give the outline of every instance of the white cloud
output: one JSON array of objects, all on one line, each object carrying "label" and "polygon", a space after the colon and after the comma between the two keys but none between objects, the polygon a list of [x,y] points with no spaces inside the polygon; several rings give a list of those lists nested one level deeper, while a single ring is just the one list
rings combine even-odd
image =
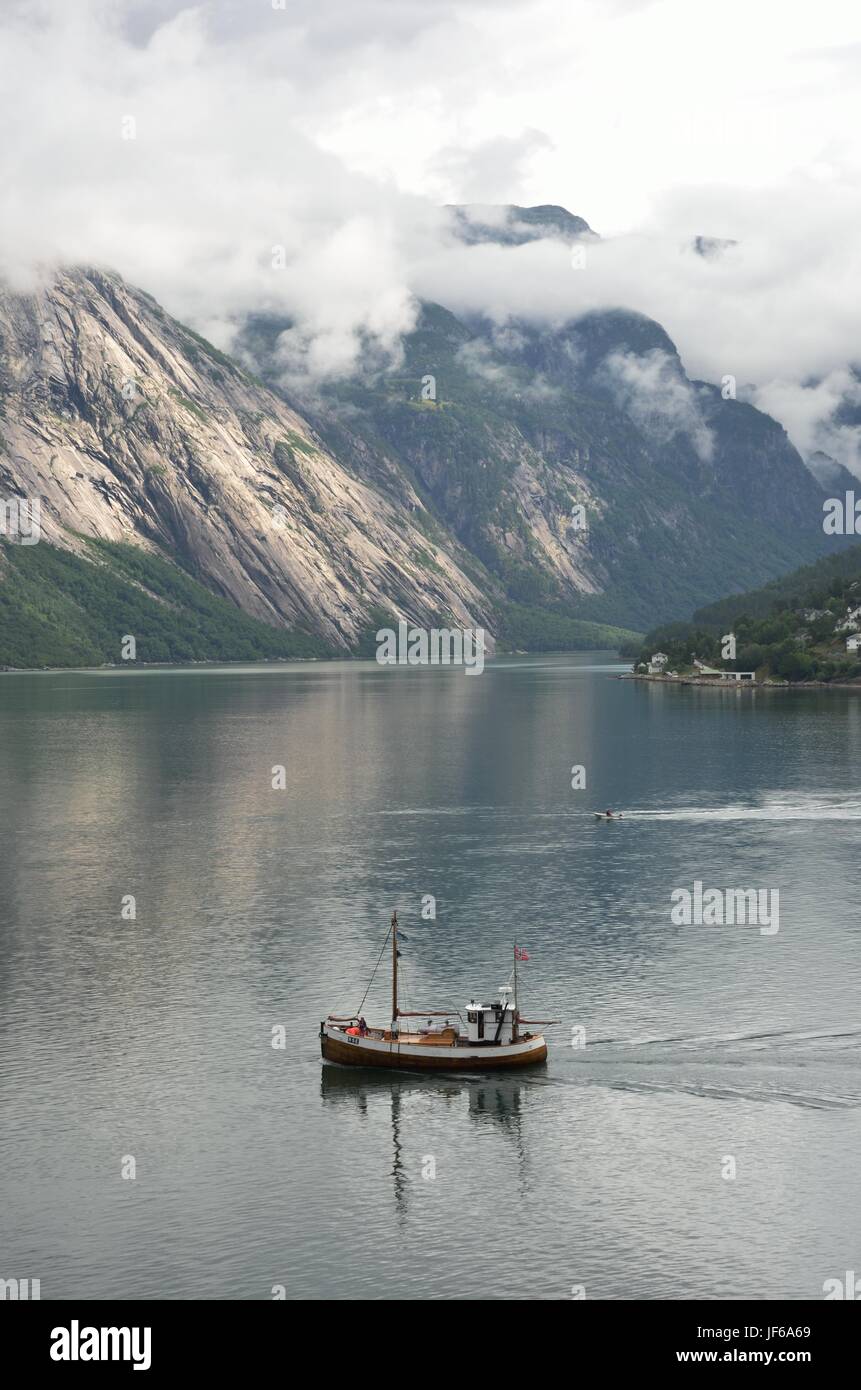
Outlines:
[{"label": "white cloud", "polygon": [[817,382],[804,383],[778,378],[753,391],[750,398],[756,406],[782,422],[798,447],[807,458],[820,451],[842,463],[852,472],[861,477],[861,430],[856,426],[841,422],[837,414],[841,406],[848,404],[857,410],[861,405],[861,382],[847,369],[836,369]]},{"label": "white cloud", "polygon": [[678,363],[665,352],[655,349],[641,356],[615,351],[605,359],[601,373],[619,405],[643,431],[646,435],[659,444],[669,443],[678,432],[688,437],[700,459],[708,462],[714,453],[714,436],[704,420],[695,387],[680,375]]},{"label": "white cloud", "polygon": [[502,135],[490,138],[471,148],[449,147],[442,149],[430,165],[430,170],[442,183],[457,189],[459,201],[468,204],[520,203],[527,180],[529,163],[540,150],[552,148],[552,142],[544,132],[528,128],[517,136]]},{"label": "white cloud", "polygon": [[[858,353],[861,186],[858,9],[846,0],[819,0],[815,7],[749,0],[658,0],[641,4],[567,0],[289,0],[282,11],[265,0],[205,0],[193,7],[176,0],[13,0],[0,11],[0,83],[4,137],[0,158],[0,268],[20,284],[39,262],[80,261],[111,264],[224,346],[236,317],[255,308],[282,310],[295,325],[281,345],[286,369],[320,376],[361,367],[365,350],[396,354],[398,338],[411,322],[414,292],[460,308],[555,320],[591,308],[621,304],[658,318],[677,343],[689,372],[716,382],[729,372],[785,421],[801,449],[830,446],[857,468],[858,432],[832,422],[834,397]],[[588,249],[586,270],[572,272],[568,250],[552,241],[513,248],[451,246],[439,203],[488,199],[562,203],[606,236]],[[739,245],[707,262],[686,249],[696,232],[734,239]],[[284,246],[284,270],[273,269],[274,246]],[[125,117],[135,121],[135,139],[122,139]]]}]

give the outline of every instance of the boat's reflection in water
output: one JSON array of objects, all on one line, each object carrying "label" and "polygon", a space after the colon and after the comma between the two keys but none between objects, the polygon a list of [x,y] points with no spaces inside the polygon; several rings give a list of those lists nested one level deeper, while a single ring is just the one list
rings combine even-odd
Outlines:
[{"label": "boat's reflection in water", "polygon": [[324,1102],[354,1104],[357,1110],[366,1113],[373,1098],[389,1095],[393,1097],[415,1093],[435,1094],[448,1104],[466,1096],[469,1112],[476,1117],[495,1119],[505,1126],[520,1114],[523,1094],[527,1083],[515,1076],[486,1075],[464,1075],[455,1079],[442,1073],[437,1075],[418,1072],[389,1072],[372,1068],[344,1067],[329,1063],[321,1066],[321,1095]]},{"label": "boat's reflection in water", "polygon": [[402,1128],[408,1116],[403,1114],[403,1104],[416,1095],[435,1096],[442,1105],[467,1106],[469,1117],[478,1125],[494,1124],[509,1136],[515,1147],[525,1191],[526,1154],[523,1139],[523,1097],[530,1083],[512,1075],[462,1076],[454,1080],[450,1076],[397,1072],[324,1064],[321,1069],[321,1095],[323,1103],[353,1107],[364,1117],[376,1112],[378,1119],[382,1108],[389,1105],[393,1150],[392,1176],[397,1207],[404,1212],[410,1179],[404,1169]]}]

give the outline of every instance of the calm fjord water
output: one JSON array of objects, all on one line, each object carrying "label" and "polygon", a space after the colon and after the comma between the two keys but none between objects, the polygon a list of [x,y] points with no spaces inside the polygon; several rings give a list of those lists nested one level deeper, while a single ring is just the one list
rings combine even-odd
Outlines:
[{"label": "calm fjord water", "polygon": [[[857,854],[861,821],[861,700],[846,692],[772,693],[669,689],[616,680],[605,656],[492,661],[482,675],[353,664],[0,676],[0,1277],[41,1278],[42,1297],[267,1297],[282,1283],[289,1298],[568,1298],[577,1284],[592,1298],[821,1298],[823,1281],[861,1267],[861,917]],[[506,983],[514,938],[528,949],[520,1001],[529,1017],[556,1018],[548,1067],[518,1076],[460,1079],[358,1074],[321,1065],[316,1029],[323,1014],[357,1007],[395,906],[400,912],[407,997],[414,1007],[453,1007]],[[669,894],[697,879],[709,887],[780,889],[780,931],[672,925]],[[385,1017],[389,973],[384,964],[366,1016]],[[619,825],[596,823],[590,812],[611,805],[633,813]],[[571,791],[571,765],[586,765],[587,790]],[[436,896],[436,921],[419,918],[424,894]],[[272,765],[285,765],[287,790],[271,789]],[[122,897],[135,895],[136,920],[121,919]],[[270,1046],[276,1025],[286,1026],[286,1050]],[[137,1162],[134,1182],[120,1176],[127,1155]],[[721,1176],[726,1155],[736,1158],[736,1179]],[[589,1045],[570,1046],[579,1025]]]}]

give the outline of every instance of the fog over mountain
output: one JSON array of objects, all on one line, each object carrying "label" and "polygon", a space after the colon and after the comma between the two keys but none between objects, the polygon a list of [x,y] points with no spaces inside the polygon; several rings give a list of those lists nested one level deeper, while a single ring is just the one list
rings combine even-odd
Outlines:
[{"label": "fog over mountain", "polygon": [[[738,394],[781,420],[804,457],[819,450],[859,473],[858,380],[859,336],[859,44],[852,7],[826,0],[813,11],[766,1],[753,9],[733,0],[722,6],[705,47],[697,8],[677,2],[560,5],[559,0],[455,1],[429,6],[397,0],[267,3],[101,0],[6,3],[0,18],[3,117],[0,270],[14,288],[28,287],[55,265],[104,265],[154,294],[170,311],[228,350],[250,313],[279,312],[292,321],[284,378],[307,385],[350,376],[382,361],[396,364],[425,300],[444,304],[457,314],[556,325],[589,311],[619,308],[641,312],[665,326],[693,379],[736,378]],[[596,231],[576,268],[563,228],[537,238],[463,239],[448,204],[558,206]],[[683,69],[668,56],[690,41],[692,62]],[[698,236],[722,254],[700,254]]]}]

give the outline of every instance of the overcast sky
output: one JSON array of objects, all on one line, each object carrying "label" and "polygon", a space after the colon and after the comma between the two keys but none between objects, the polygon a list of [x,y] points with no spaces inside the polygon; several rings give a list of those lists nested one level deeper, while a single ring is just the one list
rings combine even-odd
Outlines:
[{"label": "overcast sky", "polygon": [[[611,303],[637,308],[659,319],[676,342],[690,373],[715,381],[730,372],[784,422],[804,453],[822,445],[859,468],[857,431],[836,430],[829,418],[838,399],[855,389],[847,365],[861,359],[859,286],[861,190],[861,8],[855,0],[603,0],[248,0],[145,0],[1,0],[0,21],[2,271],[21,284],[36,263],[83,261],[110,264],[224,345],[235,315],[263,306],[281,306],[295,316],[305,369],[322,375],[356,368],[360,328],[391,347],[412,320],[416,292],[450,305],[552,318]],[[559,203],[585,218],[603,239],[577,272],[561,245],[458,250],[445,237],[439,205],[452,201]],[[740,245],[713,262],[688,250],[695,233],[736,239]]]}]

